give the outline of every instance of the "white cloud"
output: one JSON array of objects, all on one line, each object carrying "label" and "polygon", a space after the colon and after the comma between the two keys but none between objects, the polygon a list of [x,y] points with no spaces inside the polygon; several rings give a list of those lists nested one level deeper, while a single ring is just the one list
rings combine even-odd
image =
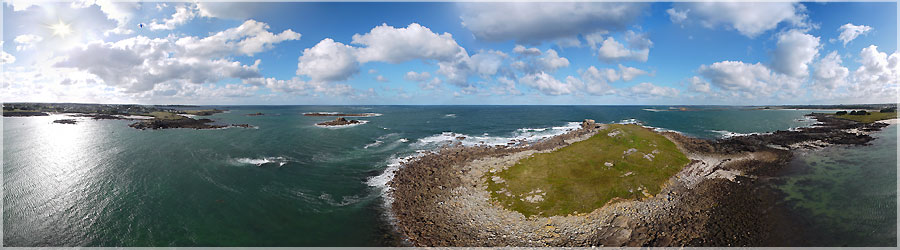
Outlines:
[{"label": "white cloud", "polygon": [[287,93],[297,95],[315,95],[322,94],[332,96],[345,96],[354,94],[355,90],[351,86],[344,84],[335,84],[319,81],[304,81],[296,77],[288,80],[281,80],[274,78],[260,78],[248,79],[244,81],[245,83],[260,86],[264,86],[276,92]]},{"label": "white cloud", "polygon": [[523,61],[516,61],[511,64],[512,67],[527,74],[534,74],[540,72],[553,72],[561,68],[568,67],[570,64],[568,58],[560,57],[556,51],[552,49],[548,49],[537,57],[530,57]]},{"label": "white cloud", "polygon": [[437,89],[441,87],[442,82],[439,78],[435,77],[431,80],[426,82],[424,80],[419,83],[419,87],[423,90],[433,90]]},{"label": "white cloud", "polygon": [[872,27],[864,25],[853,25],[852,23],[848,23],[841,26],[838,30],[841,31],[838,39],[842,41],[844,46],[851,41],[857,38],[858,36],[863,35],[871,31]]},{"label": "white cloud", "polygon": [[16,58],[3,50],[2,49],[4,42],[5,41],[0,41],[0,64],[11,64],[15,62]]},{"label": "white cloud", "polygon": [[644,82],[633,86],[627,89],[627,93],[633,96],[642,97],[675,97],[679,95],[679,91],[673,88],[660,86],[657,86],[651,83]]},{"label": "white cloud", "polygon": [[124,35],[134,33],[131,29],[127,28],[131,19],[132,19],[134,15],[141,7],[141,3],[129,2],[115,2],[111,0],[97,0],[93,3],[99,6],[101,11],[106,14],[108,19],[116,21],[117,25],[114,29],[106,31],[105,34],[109,35],[110,33],[115,34]]},{"label": "white cloud", "polygon": [[36,44],[42,41],[43,37],[31,34],[26,34],[24,35],[20,35],[16,37],[15,37],[14,41],[17,43],[16,50],[19,51],[35,48]]},{"label": "white cloud", "polygon": [[848,68],[842,66],[842,61],[840,56],[837,51],[833,51],[820,60],[815,66],[813,73],[813,85],[819,87],[831,90],[846,84],[846,80],[849,74]]},{"label": "white cloud", "polygon": [[580,34],[586,34],[598,31],[605,31],[622,30],[638,18],[647,4],[643,3],[614,3],[610,2],[594,3],[581,2],[577,3],[537,3],[512,2],[508,3],[462,3],[462,25],[473,32],[477,39],[489,41],[503,41],[514,40],[518,42],[531,43],[574,37]]},{"label": "white cloud", "polygon": [[421,82],[425,81],[426,80],[431,77],[431,74],[427,72],[422,72],[420,73],[412,71],[409,71],[404,75],[404,79],[408,81]]},{"label": "white cloud", "polygon": [[482,51],[470,57],[471,68],[474,72],[478,74],[484,78],[487,78],[497,73],[500,68],[503,64],[504,59],[508,56],[504,53],[499,51],[490,50],[488,51]]},{"label": "white cloud", "polygon": [[550,75],[544,72],[540,72],[540,73],[524,75],[518,79],[518,82],[536,89],[547,95],[563,95],[575,93],[582,84],[579,80],[571,76],[566,79],[566,82],[562,82]]},{"label": "white cloud", "polygon": [[705,93],[710,93],[711,89],[710,84],[699,77],[697,76],[693,76],[687,80],[689,84],[689,89],[696,92]]},{"label": "white cloud", "polygon": [[768,2],[764,3],[750,2],[696,2],[675,4],[675,8],[669,13],[674,22],[680,19],[679,13],[691,12],[694,19],[707,28],[714,28],[718,26],[723,26],[734,29],[745,36],[753,38],[769,30],[775,29],[779,23],[786,22],[799,26],[805,26],[806,15],[804,14],[805,8],[802,4],[787,2]]},{"label": "white cloud", "polygon": [[854,72],[853,76],[857,84],[856,89],[880,89],[887,85],[897,85],[900,80],[900,55],[896,52],[889,55],[884,52],[879,52],[876,45],[871,45],[862,49],[859,56],[860,67]]},{"label": "white cloud", "polygon": [[794,77],[806,77],[808,74],[808,66],[818,53],[820,45],[819,38],[802,32],[797,30],[792,30],[779,34],[774,53],[774,57],[772,63],[772,69],[778,72]]},{"label": "white cloud", "polygon": [[375,69],[369,69],[368,72],[370,74],[375,74],[379,72]]},{"label": "white cloud", "polygon": [[258,68],[259,60],[253,65],[249,66],[224,59],[206,59],[181,57],[178,48],[170,40],[158,38],[154,39],[138,36],[113,43],[98,41],[92,42],[78,49],[74,49],[58,62],[54,63],[54,67],[73,68],[85,71],[97,76],[107,85],[120,87],[129,92],[140,92],[153,89],[156,84],[171,82],[175,81],[194,84],[211,83],[226,78],[250,78],[259,76]]},{"label": "white cloud", "polygon": [[375,77],[375,79],[376,81],[384,83],[384,82],[388,82],[389,80],[385,77],[383,75],[379,75]]},{"label": "white cloud", "polygon": [[526,48],[525,46],[516,44],[512,51],[515,53],[520,54],[528,56],[541,55],[541,51],[537,48]]},{"label": "white cloud", "polygon": [[627,30],[625,34],[625,40],[630,48],[642,50],[643,49],[649,49],[653,45],[652,41],[648,38],[646,33],[637,33],[631,30]]},{"label": "white cloud", "polygon": [[629,67],[628,67],[620,64],[618,65],[620,74],[623,81],[630,81],[639,76],[644,75],[649,75],[649,72],[637,68]]},{"label": "white cloud", "polygon": [[649,49],[645,48],[646,49],[631,50],[611,37],[608,37],[597,50],[598,55],[600,60],[607,62],[611,62],[629,60],[644,62],[648,61]]},{"label": "white cloud", "polygon": [[345,80],[360,70],[355,53],[355,48],[335,41],[329,38],[325,38],[313,47],[305,49],[299,59],[297,73],[299,75],[306,75],[315,82],[330,81],[340,81]]},{"label": "white cloud", "polygon": [[619,77],[613,69],[606,69],[600,70],[593,66],[588,68],[588,69],[580,71],[581,80],[586,92],[593,95],[605,95],[614,93],[614,90],[608,83],[619,79]]},{"label": "white cloud", "polygon": [[707,65],[702,65],[698,70],[699,74],[709,80],[711,84],[727,91],[742,93],[744,98],[754,98],[768,96],[775,94],[783,96],[788,95],[795,95],[801,83],[798,79],[775,73],[765,66],[760,63],[750,64],[738,61],[722,61]]},{"label": "white cloud", "polygon": [[491,88],[491,92],[498,95],[507,95],[505,94],[514,95],[522,95],[522,92],[517,89],[515,81],[507,77],[498,77],[496,81],[500,84]]},{"label": "white cloud", "polygon": [[670,20],[674,23],[681,23],[686,20],[690,11],[690,9],[680,11],[673,8],[671,8],[666,10],[666,13],[670,16]]},{"label": "white cloud", "polygon": [[175,7],[176,12],[169,18],[165,19],[160,23],[155,20],[147,26],[152,30],[174,30],[177,26],[182,25],[193,19],[197,14],[197,6],[195,5],[182,4]]},{"label": "white cloud", "polygon": [[186,49],[185,53],[190,56],[203,57],[217,57],[234,53],[250,56],[271,48],[276,44],[284,41],[300,39],[301,35],[289,29],[285,30],[277,35],[268,31],[269,25],[263,22],[259,22],[254,20],[247,20],[238,27],[227,29],[205,38],[191,37],[186,37],[178,39],[176,43]]},{"label": "white cloud", "polygon": [[198,13],[201,17],[205,17],[229,19],[244,20],[253,17],[254,13],[259,11],[262,5],[254,2],[196,2]]},{"label": "white cloud", "polygon": [[359,62],[381,61],[393,63],[399,63],[416,59],[426,60],[431,59],[441,61],[451,61],[457,59],[460,54],[465,54],[465,50],[459,46],[449,33],[438,34],[434,33],[429,29],[416,23],[411,23],[405,28],[396,28],[383,24],[374,28],[370,32],[363,35],[355,34],[352,38],[352,44],[363,45],[358,50]]}]

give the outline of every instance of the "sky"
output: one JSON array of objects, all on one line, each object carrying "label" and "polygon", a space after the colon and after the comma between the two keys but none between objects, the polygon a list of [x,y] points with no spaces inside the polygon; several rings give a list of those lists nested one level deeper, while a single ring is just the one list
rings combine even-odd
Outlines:
[{"label": "sky", "polygon": [[310,104],[515,105],[570,104],[599,105],[754,105],[884,103],[897,102],[900,56],[897,52],[897,3],[827,2],[675,2],[478,3],[474,2],[382,3],[323,2],[233,3],[209,2],[122,2],[103,0],[49,2],[12,0],[2,3],[2,53],[0,57],[3,85],[0,101],[166,104],[235,104],[290,105]]}]

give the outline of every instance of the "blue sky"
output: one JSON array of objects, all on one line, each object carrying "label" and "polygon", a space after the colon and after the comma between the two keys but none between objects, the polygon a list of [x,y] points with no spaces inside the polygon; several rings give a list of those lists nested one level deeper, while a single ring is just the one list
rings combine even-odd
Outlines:
[{"label": "blue sky", "polygon": [[885,3],[666,3],[311,3],[113,2],[102,0],[88,0],[65,3],[4,2],[3,7],[3,101],[171,104],[671,104],[719,104],[740,105],[857,103],[896,102],[900,72],[900,56],[897,52],[897,4]]}]

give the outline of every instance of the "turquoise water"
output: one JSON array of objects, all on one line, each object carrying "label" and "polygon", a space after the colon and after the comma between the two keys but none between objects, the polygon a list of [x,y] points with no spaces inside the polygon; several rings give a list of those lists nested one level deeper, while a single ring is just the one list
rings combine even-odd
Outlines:
[{"label": "turquoise water", "polygon": [[815,151],[798,152],[788,168],[783,184],[777,186],[788,195],[787,202],[793,209],[810,231],[817,232],[816,238],[808,240],[808,245],[819,246],[897,246],[897,136],[898,132],[897,125],[890,125],[881,132],[873,135],[877,138],[870,146],[837,146]]},{"label": "turquoise water", "polygon": [[[214,130],[138,130],[128,127],[129,121],[81,119],[77,125],[53,124],[60,116],[16,118],[3,118],[4,244],[8,246],[380,246],[394,244],[382,197],[383,187],[398,159],[436,148],[459,136],[466,136],[465,144],[504,144],[511,139],[537,139],[563,133],[587,117],[602,122],[640,121],[649,126],[676,131],[703,138],[790,129],[811,124],[803,115],[810,111],[788,110],[707,109],[683,112],[646,110],[667,110],[665,106],[271,106],[218,106],[231,111],[209,117],[222,123],[250,123],[258,129],[233,128]],[[368,123],[344,128],[321,128],[313,124],[334,118],[301,116],[305,112],[374,112],[382,116],[355,118]],[[896,153],[871,156],[894,159]],[[245,116],[256,111],[267,115],[253,117]],[[884,213],[891,207],[873,207]],[[895,191],[894,184],[880,188]]]}]

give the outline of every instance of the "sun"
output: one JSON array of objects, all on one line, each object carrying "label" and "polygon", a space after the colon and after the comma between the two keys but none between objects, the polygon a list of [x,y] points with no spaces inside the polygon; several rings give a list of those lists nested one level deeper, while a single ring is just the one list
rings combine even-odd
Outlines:
[{"label": "sun", "polygon": [[70,25],[61,20],[56,24],[50,25],[49,27],[52,31],[54,36],[64,37],[72,33],[72,29],[71,29]]}]

